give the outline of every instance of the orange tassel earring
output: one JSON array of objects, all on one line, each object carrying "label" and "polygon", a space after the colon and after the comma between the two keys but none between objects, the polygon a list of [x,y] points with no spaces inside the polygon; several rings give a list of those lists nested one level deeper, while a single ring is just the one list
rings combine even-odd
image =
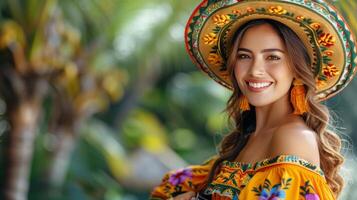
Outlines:
[{"label": "orange tassel earring", "polygon": [[250,107],[247,97],[243,95],[242,94],[239,98],[239,107],[241,111],[246,111],[250,110]]},{"label": "orange tassel earring", "polygon": [[305,113],[309,110],[306,98],[306,93],[305,88],[303,82],[299,79],[295,79],[293,82],[293,87],[291,91],[291,102],[294,108],[294,114],[299,115],[301,115]]}]

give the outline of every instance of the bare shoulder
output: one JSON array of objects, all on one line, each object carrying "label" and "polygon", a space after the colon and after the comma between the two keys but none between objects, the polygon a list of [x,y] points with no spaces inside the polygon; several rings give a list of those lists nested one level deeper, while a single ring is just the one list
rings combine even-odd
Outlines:
[{"label": "bare shoulder", "polygon": [[305,124],[303,120],[294,120],[284,124],[277,129],[273,134],[270,143],[270,157],[274,157],[280,155],[295,155],[303,159],[308,161],[313,164],[319,166],[320,161],[319,156],[318,145],[316,137],[316,132],[311,129]]}]

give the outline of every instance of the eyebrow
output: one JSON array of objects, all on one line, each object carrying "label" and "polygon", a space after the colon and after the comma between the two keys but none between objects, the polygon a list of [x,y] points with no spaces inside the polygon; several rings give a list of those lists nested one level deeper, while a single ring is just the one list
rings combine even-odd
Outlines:
[{"label": "eyebrow", "polygon": [[[285,51],[277,48],[273,48],[269,49],[263,49],[261,52],[263,53],[275,51],[278,51],[282,53],[285,53]],[[252,51],[248,49],[244,48],[239,48],[238,51],[245,51],[251,53],[252,53]]]}]

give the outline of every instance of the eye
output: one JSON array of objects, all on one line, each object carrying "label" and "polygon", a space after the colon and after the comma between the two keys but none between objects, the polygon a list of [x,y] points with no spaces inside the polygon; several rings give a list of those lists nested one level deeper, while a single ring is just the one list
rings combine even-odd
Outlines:
[{"label": "eye", "polygon": [[279,60],[282,59],[278,56],[275,55],[271,55],[266,58],[269,60]]},{"label": "eye", "polygon": [[238,56],[238,59],[246,59],[250,58],[250,56],[246,54],[238,54],[237,58]]}]

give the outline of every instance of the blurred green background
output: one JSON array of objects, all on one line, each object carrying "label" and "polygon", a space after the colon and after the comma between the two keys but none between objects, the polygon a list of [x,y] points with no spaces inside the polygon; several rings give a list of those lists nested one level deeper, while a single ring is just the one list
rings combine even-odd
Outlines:
[{"label": "blurred green background", "polygon": [[[230,93],[197,70],[185,52],[183,34],[186,21],[199,0],[0,0],[0,166],[1,188],[13,199],[52,200],[93,199],[116,200],[126,199],[131,200],[148,199],[150,190],[161,181],[164,172],[191,164],[199,164],[216,153],[216,146],[227,131],[226,115],[222,112]],[[357,191],[351,189],[357,187],[357,167],[353,151],[353,141],[357,141],[356,125],[357,113],[357,82],[355,79],[341,94],[325,103],[331,108],[337,129],[343,138],[346,161],[342,172],[347,181],[342,199],[357,199]],[[357,1],[341,0],[332,2],[338,9],[342,10],[353,30],[357,33]]]}]

